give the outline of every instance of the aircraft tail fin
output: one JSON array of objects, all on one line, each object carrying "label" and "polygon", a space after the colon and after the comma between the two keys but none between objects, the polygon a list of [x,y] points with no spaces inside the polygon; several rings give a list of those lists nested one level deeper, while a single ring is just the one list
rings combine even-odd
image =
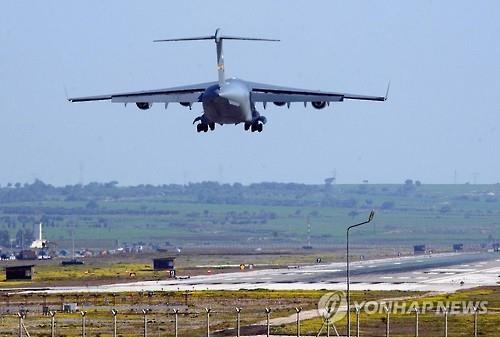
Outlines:
[{"label": "aircraft tail fin", "polygon": [[281,40],[274,39],[260,38],[244,37],[221,35],[220,32],[220,28],[217,28],[214,35],[206,36],[193,37],[183,38],[165,39],[155,40],[152,42],[166,42],[187,41],[210,40],[214,40],[216,44],[217,54],[217,66],[219,81],[219,86],[222,87],[225,82],[224,65],[222,45],[222,40],[233,40],[256,41],[268,41],[277,42]]}]

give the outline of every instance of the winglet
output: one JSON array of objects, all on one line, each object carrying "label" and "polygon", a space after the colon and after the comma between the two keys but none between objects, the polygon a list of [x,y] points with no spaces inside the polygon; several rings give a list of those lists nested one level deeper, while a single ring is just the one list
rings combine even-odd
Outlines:
[{"label": "winglet", "polygon": [[71,99],[69,97],[66,84],[63,85],[66,99],[68,102],[71,102]]},{"label": "winglet", "polygon": [[386,101],[388,98],[390,87],[391,83],[389,80],[388,85],[386,91],[386,93],[384,97],[384,101]]}]

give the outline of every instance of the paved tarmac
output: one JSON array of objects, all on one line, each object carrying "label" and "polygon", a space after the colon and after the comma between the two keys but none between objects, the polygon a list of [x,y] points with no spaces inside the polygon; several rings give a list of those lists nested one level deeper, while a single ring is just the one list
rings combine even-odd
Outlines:
[{"label": "paved tarmac", "polygon": [[[495,285],[500,284],[500,253],[450,253],[442,254],[360,261],[351,263],[351,290],[399,290],[444,291],[449,292],[484,285]],[[147,281],[119,284],[82,287],[56,287],[43,290],[51,293],[70,292],[110,292],[133,291],[216,290],[230,290],[263,288],[268,289],[345,289],[345,276],[346,272],[345,263],[329,263],[279,269],[253,270],[247,270],[239,272],[195,276],[185,279],[175,279],[156,281]]]}]

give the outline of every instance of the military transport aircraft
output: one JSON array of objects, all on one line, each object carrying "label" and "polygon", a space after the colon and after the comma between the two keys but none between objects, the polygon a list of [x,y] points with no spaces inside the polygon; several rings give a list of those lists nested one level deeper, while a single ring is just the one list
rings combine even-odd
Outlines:
[{"label": "military transport aircraft", "polygon": [[317,91],[284,87],[252,82],[235,78],[226,79],[224,71],[223,46],[223,40],[272,41],[280,41],[272,39],[252,38],[222,35],[221,30],[217,29],[214,35],[188,38],[155,40],[154,42],[205,40],[214,40],[216,45],[218,77],[218,81],[163,89],[83,97],[67,98],[71,102],[77,102],[109,100],[114,103],[135,103],[139,109],[144,110],[150,109],[154,103],[164,103],[166,109],[169,103],[179,103],[183,106],[191,108],[193,103],[201,102],[204,110],[202,114],[194,119],[193,124],[197,123],[197,132],[204,132],[215,129],[215,124],[244,124],[244,129],[254,132],[261,132],[267,119],[256,110],[255,103],[262,103],[265,110],[267,103],[273,103],[278,106],[289,106],[293,102],[301,102],[306,106],[309,101],[315,109],[322,109],[331,102],[340,102],[346,99],[378,101],[386,101],[389,85],[385,96],[370,96],[332,92]]}]

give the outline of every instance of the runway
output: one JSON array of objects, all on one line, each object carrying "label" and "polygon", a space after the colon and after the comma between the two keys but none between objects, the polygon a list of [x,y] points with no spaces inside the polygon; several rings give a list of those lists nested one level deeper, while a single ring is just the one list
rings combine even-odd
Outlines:
[{"label": "runway", "polygon": [[[444,291],[449,292],[484,285],[497,285],[500,280],[500,253],[451,253],[442,254],[361,261],[351,263],[351,290],[403,290],[426,291]],[[155,281],[148,281],[98,286],[78,287],[56,287],[42,290],[50,293],[73,292],[113,292],[136,291],[212,290],[265,289],[323,289],[340,290],[345,289],[345,263],[330,263],[278,269],[254,270],[247,270],[239,272],[196,276],[186,279],[174,279]]]}]

